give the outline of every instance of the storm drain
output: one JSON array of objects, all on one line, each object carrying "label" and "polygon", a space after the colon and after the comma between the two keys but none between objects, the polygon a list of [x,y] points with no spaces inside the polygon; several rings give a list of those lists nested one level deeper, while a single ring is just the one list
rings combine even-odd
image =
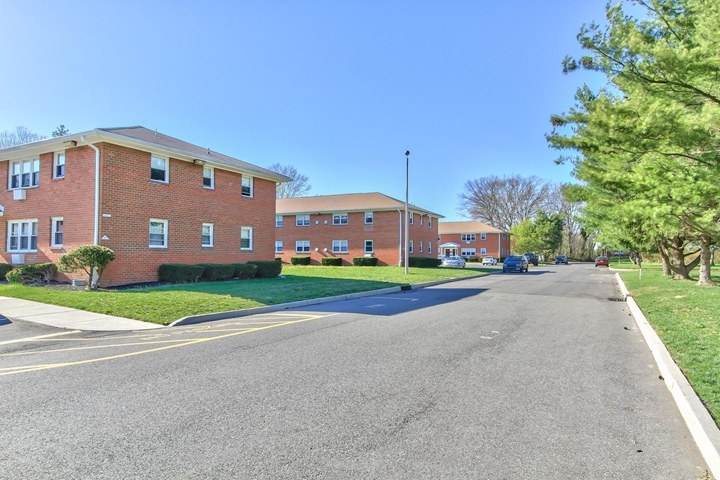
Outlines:
[{"label": "storm drain", "polygon": [[607,299],[608,301],[619,302],[626,302],[626,299],[623,297],[608,297]]}]

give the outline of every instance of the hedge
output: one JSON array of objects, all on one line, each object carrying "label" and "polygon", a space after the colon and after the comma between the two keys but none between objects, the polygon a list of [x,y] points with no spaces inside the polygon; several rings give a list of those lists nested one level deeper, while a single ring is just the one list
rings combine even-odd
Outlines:
[{"label": "hedge", "polygon": [[354,266],[377,266],[378,261],[377,257],[354,257],[352,261]]},{"label": "hedge", "polygon": [[11,271],[13,267],[10,264],[0,263],[0,280],[6,280],[6,277],[7,273]]},{"label": "hedge", "polygon": [[323,257],[321,260],[321,264],[324,266],[342,266],[342,258],[340,257]]},{"label": "hedge", "polygon": [[234,277],[236,268],[234,264],[199,264],[204,267],[204,269],[201,278],[202,280],[211,281],[218,281],[227,280]]},{"label": "hedge", "polygon": [[177,283],[197,282],[201,277],[205,268],[203,265],[173,264],[161,264],[158,269],[158,276],[159,280],[168,282]]},{"label": "hedge", "polygon": [[234,276],[241,279],[246,279],[255,277],[257,269],[257,265],[244,263],[236,263],[238,264],[233,264],[234,268]]},{"label": "hedge", "polygon": [[26,265],[15,268],[6,274],[7,280],[11,283],[20,283],[24,285],[43,285],[48,283],[57,271],[57,267],[54,263],[49,262],[45,263],[42,263]]},{"label": "hedge", "polygon": [[432,268],[437,267],[441,264],[441,260],[436,258],[418,257],[409,257],[409,264],[408,262],[409,267],[426,268]]},{"label": "hedge", "polygon": [[311,261],[311,257],[309,256],[292,256],[290,260],[292,265],[310,265]]},{"label": "hedge", "polygon": [[282,269],[282,263],[278,262],[274,260],[268,261],[248,261],[247,264],[252,264],[257,266],[257,270],[255,274],[256,277],[265,278],[274,278],[278,277],[281,273]]}]

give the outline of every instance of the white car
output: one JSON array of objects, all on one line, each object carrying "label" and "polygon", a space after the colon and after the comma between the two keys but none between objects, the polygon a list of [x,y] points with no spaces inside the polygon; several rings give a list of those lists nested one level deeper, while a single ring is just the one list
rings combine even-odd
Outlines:
[{"label": "white car", "polygon": [[461,257],[457,256],[448,256],[443,259],[440,266],[445,266],[465,268],[466,264],[465,260]]},{"label": "white car", "polygon": [[491,256],[485,256],[482,261],[482,265],[497,265],[497,259]]}]

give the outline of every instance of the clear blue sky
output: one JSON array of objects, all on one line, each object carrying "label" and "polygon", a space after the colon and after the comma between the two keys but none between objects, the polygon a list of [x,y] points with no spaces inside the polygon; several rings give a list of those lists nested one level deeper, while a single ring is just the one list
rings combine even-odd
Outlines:
[{"label": "clear blue sky", "polygon": [[378,191],[404,200],[405,150],[410,150],[410,201],[454,220],[462,220],[457,208],[464,181],[490,175],[536,175],[552,181],[570,181],[570,167],[553,164],[559,153],[548,148],[544,136],[550,129],[549,116],[569,109],[577,87],[588,81],[599,85],[602,79],[581,74],[563,75],[561,63],[565,55],[581,53],[575,37],[583,23],[603,20],[605,0],[474,0],[403,0],[351,1],[279,0],[215,1],[64,1],[4,0],[2,10],[3,72],[0,76],[0,131],[21,125],[47,137],[61,123],[75,133],[95,128],[141,125],[264,167],[276,162],[293,165],[311,179],[311,195]]}]

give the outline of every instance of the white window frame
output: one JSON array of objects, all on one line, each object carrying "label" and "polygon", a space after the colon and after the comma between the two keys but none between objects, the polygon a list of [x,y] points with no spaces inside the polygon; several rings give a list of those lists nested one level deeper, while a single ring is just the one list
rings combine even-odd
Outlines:
[{"label": "white window frame", "polygon": [[[17,253],[20,252],[37,252],[37,243],[38,219],[22,219],[20,220],[8,221],[7,230],[7,252]],[[18,230],[17,241],[17,248],[11,249],[13,228],[15,224]],[[22,240],[23,237],[27,238],[27,248],[21,248]],[[27,225],[27,234],[23,235],[22,230],[23,225]],[[35,239],[35,248],[32,248],[33,238]]]},{"label": "white window frame", "polygon": [[487,254],[487,249],[485,248],[481,248],[480,251],[480,255],[482,256],[486,256]]},{"label": "white window frame", "polygon": [[[364,240],[364,253],[367,254],[372,254],[374,251],[374,244],[373,240]],[[368,244],[370,248],[368,250]]]},{"label": "white window frame", "polygon": [[64,217],[51,217],[51,231],[50,248],[58,248],[63,246],[63,238],[60,239],[62,240],[58,243],[56,238],[59,233],[62,237],[64,234]]},{"label": "white window frame", "polygon": [[332,224],[335,225],[347,225],[349,221],[348,214],[346,213],[339,213],[337,214],[333,214],[332,220]]},{"label": "white window frame", "polygon": [[429,228],[432,228],[432,222],[433,220],[431,216],[429,216],[429,219],[428,224]]},{"label": "white window frame", "polygon": [[474,248],[461,248],[460,255],[460,256],[465,257],[473,257],[477,256],[477,253],[476,248],[472,247]]},{"label": "white window frame", "polygon": [[373,224],[374,222],[374,212],[370,211],[371,212],[365,212],[364,215],[364,224]]},{"label": "white window frame", "polygon": [[[203,166],[203,188],[208,189],[214,189],[214,169],[213,167]],[[209,179],[210,183],[209,185],[206,185],[205,182],[206,179]],[[209,176],[205,176],[206,172],[209,172]]]},{"label": "white window frame", "polygon": [[310,215],[296,215],[296,226],[310,226]]},{"label": "white window frame", "polygon": [[153,232],[153,223],[158,223],[163,225],[163,233],[162,231],[163,239],[162,245],[152,244],[149,236],[149,248],[168,248],[168,220],[151,218],[149,221],[149,235],[158,234],[157,232]]},{"label": "white window frame", "polygon": [[296,253],[309,253],[310,251],[310,241],[308,240],[304,240],[300,241],[296,241],[295,244],[296,244],[295,249]]},{"label": "white window frame", "polygon": [[422,214],[419,215],[420,221],[420,226],[423,226],[424,224],[424,219]]},{"label": "white window frame", "polygon": [[414,224],[414,214],[415,213],[411,212],[409,214],[409,224],[412,225]]},{"label": "white window frame", "polygon": [[[202,223],[201,234],[201,247],[214,247],[214,224],[210,223]],[[209,235],[209,243],[204,243],[204,237]],[[208,235],[205,234],[205,229],[208,228]]]},{"label": "white window frame", "polygon": [[468,241],[472,242],[476,241],[476,234],[474,233],[465,233],[461,234],[461,241]]},{"label": "white window frame", "polygon": [[[66,157],[65,150],[61,152],[55,152],[54,155],[52,177],[54,179],[60,179],[65,177],[65,165]],[[62,174],[58,174],[58,167],[62,167]]]},{"label": "white window frame", "polygon": [[346,240],[333,240],[332,243],[332,253],[348,253],[348,241]]},{"label": "white window frame", "polygon": [[432,254],[432,243],[433,242],[429,241],[427,243],[427,252],[428,254]]},{"label": "white window frame", "polygon": [[[39,185],[39,179],[40,163],[39,158],[32,158],[11,162],[9,162],[8,189],[13,190],[35,187]],[[13,177],[17,177],[17,186],[13,187]],[[24,185],[24,176],[28,174],[28,180],[27,185]],[[16,169],[15,166],[17,166],[18,173],[13,173]]]},{"label": "white window frame", "polygon": [[284,223],[284,217],[281,215],[277,215],[275,218],[275,227],[279,227],[277,228],[283,227]]},{"label": "white window frame", "polygon": [[277,241],[276,239],[275,244],[275,253],[283,253],[283,241]]},{"label": "white window frame", "polygon": [[421,240],[419,243],[419,253],[423,253],[423,243]]},{"label": "white window frame", "polygon": [[[253,249],[253,227],[241,227],[240,232],[240,249],[244,251],[249,251]],[[242,245],[244,240],[248,240],[248,246],[244,247]]]},{"label": "white window frame", "polygon": [[[163,157],[156,155],[151,155],[151,172],[150,181],[160,183],[165,183],[165,184],[169,183],[169,158]],[[153,167],[153,162],[155,160],[164,162],[164,179],[160,180],[161,179],[152,179],[152,170],[160,170]]]},{"label": "white window frame", "polygon": [[[248,176],[243,175],[241,181],[241,196],[248,198],[253,198],[254,195],[253,180],[254,177]],[[247,189],[247,193],[246,194],[245,189]]]},{"label": "white window frame", "polygon": [[481,233],[481,237],[480,239],[484,241],[485,240],[487,239],[486,233]]},{"label": "white window frame", "polygon": [[414,254],[414,244],[413,240],[410,240],[409,243],[409,248],[408,253],[412,254],[413,252]]}]

